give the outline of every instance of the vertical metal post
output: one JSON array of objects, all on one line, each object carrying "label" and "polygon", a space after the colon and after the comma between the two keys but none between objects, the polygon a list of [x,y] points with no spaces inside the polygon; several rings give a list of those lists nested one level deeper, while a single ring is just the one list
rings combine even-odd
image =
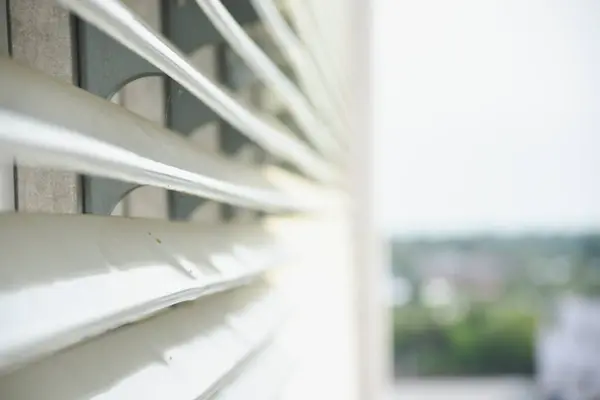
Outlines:
[{"label": "vertical metal post", "polygon": [[[214,27],[211,22],[194,0],[183,0],[179,1],[163,0],[163,32],[178,48],[189,54],[199,68],[210,77],[213,71],[217,80],[232,91],[238,89],[235,85],[247,83],[248,79],[247,73],[241,73],[240,70],[247,69],[244,65],[234,70],[231,67],[231,53],[220,34]],[[199,139],[196,134],[207,135],[213,132],[213,122],[217,122],[218,138],[219,144],[216,150],[234,158],[239,157],[242,147],[251,146],[257,148],[249,140],[228,124],[220,120],[214,112],[172,80],[168,79],[165,84],[166,104],[166,123],[169,128],[204,145],[208,144],[210,137]],[[200,206],[205,209],[208,204],[203,204],[205,200],[176,192],[169,192],[169,214],[171,219],[184,220],[194,215]],[[243,24],[255,21],[257,17],[249,2],[234,0],[228,0],[223,3],[239,23]],[[217,211],[225,221],[244,213],[227,205],[219,206]],[[212,145],[205,146],[212,150]]]},{"label": "vertical metal post", "polygon": [[[153,76],[136,80],[123,87],[120,93],[121,95],[120,104],[127,109],[151,121],[164,125],[164,76]],[[164,219],[168,218],[167,193],[165,189],[149,186],[145,186],[131,191],[124,199],[124,215],[130,217],[160,218]],[[125,0],[126,4],[143,18],[153,28],[161,29],[161,0]]]},{"label": "vertical metal post", "polygon": [[[250,141],[224,120],[219,119],[219,134],[220,150],[228,156],[233,156],[240,151],[242,147],[249,145]],[[232,84],[232,72],[230,71],[228,59],[229,45],[225,43],[217,45],[216,63],[217,77],[220,83],[231,88]],[[240,211],[229,205],[223,204],[221,208],[221,217],[226,221],[232,221]]]},{"label": "vertical metal post", "polygon": [[[178,1],[162,0],[162,28],[164,35],[180,49],[190,55],[198,67],[211,78],[214,61],[214,53],[210,48],[220,41],[221,37],[194,0],[182,0]],[[164,87],[165,99],[165,113],[166,125],[172,130],[190,138],[207,150],[212,151],[213,129],[210,124],[217,119],[216,114],[202,102],[170,78],[166,78]],[[211,221],[217,217],[218,208],[215,204],[194,196],[190,196],[179,192],[169,191],[168,196],[169,218],[176,220],[186,220],[192,218]],[[204,136],[199,139],[198,135]]]},{"label": "vertical metal post", "polygon": [[[95,27],[78,19],[74,19],[75,23],[74,35],[76,35],[76,45],[74,51],[74,57],[78,74],[78,85],[93,94],[109,99],[114,98],[121,95],[120,91],[127,83],[132,82],[142,77],[162,76],[161,71],[117,42]],[[121,201],[126,202],[125,197],[137,189],[138,185],[127,182],[93,176],[85,175],[81,177],[83,212],[93,214],[108,215],[114,212],[124,213]],[[140,5],[128,0],[130,6],[137,6],[148,12],[153,2],[145,2]],[[121,210],[115,210],[118,205]]]},{"label": "vertical metal post", "polygon": [[[245,94],[241,98],[256,107],[261,102],[256,90],[257,79],[254,74],[231,48],[228,43],[222,43],[217,46],[216,64],[217,78],[220,83],[232,91]],[[254,164],[264,163],[266,158],[266,152],[224,120],[219,119],[219,136],[220,150],[226,155],[241,163]],[[249,210],[244,210],[227,205],[221,205],[221,217],[226,221],[230,221],[251,219],[262,214]],[[234,8],[229,9],[234,15],[241,12],[234,13]]]}]

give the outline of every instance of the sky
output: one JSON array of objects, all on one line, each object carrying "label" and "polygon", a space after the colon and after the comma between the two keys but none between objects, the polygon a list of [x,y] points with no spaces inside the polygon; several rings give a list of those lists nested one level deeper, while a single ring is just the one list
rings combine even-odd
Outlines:
[{"label": "sky", "polygon": [[418,0],[375,0],[374,12],[373,73],[374,90],[373,107],[375,130],[375,192],[378,223],[389,234],[408,235],[482,232],[493,233],[532,231],[574,231],[600,229],[600,22],[600,2],[593,0]]}]

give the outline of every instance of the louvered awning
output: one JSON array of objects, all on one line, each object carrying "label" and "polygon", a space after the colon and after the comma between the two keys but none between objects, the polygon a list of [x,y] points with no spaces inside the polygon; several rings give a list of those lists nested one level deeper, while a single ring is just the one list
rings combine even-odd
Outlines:
[{"label": "louvered awning", "polygon": [[[268,0],[204,0],[172,1],[58,0],[56,4],[34,0],[31,8],[15,0],[10,4],[0,0],[0,12],[13,7],[15,12],[0,15],[0,39],[14,55],[0,58],[0,162],[0,173],[14,179],[14,186],[0,184],[0,190],[29,195],[40,188],[26,185],[55,185],[53,171],[69,172],[74,177],[74,213],[44,212],[17,198],[15,212],[0,213],[0,399],[274,399],[287,390],[298,365],[317,361],[303,352],[321,321],[334,317],[338,286],[350,287],[347,282],[319,279],[330,273],[302,260],[316,259],[328,265],[332,225],[322,222],[329,212],[344,207],[343,174],[348,155],[346,108],[338,91],[287,19],[295,20],[286,4]],[[42,28],[41,43],[30,48],[35,60],[69,34],[69,61],[53,53],[49,63],[73,64],[71,80],[20,55],[18,29],[28,29],[23,20]],[[164,197],[162,215],[141,218],[120,209],[142,188],[160,188]],[[160,77],[159,91],[130,99],[126,88],[145,77]],[[158,103],[158,117],[134,111],[137,103]],[[57,34],[52,18],[67,12],[67,29]],[[216,145],[206,145],[208,136],[200,131],[216,126]],[[210,49],[213,74],[197,61]],[[141,199],[142,205],[157,201],[149,194]],[[37,181],[18,180],[32,172]],[[296,236],[296,221],[304,237]]]}]

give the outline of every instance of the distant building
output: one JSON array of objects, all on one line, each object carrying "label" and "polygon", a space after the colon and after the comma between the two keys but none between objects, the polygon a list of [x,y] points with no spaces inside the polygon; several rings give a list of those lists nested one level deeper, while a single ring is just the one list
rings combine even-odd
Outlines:
[{"label": "distant building", "polygon": [[501,295],[505,286],[504,266],[502,260],[495,255],[479,251],[474,252],[452,251],[435,251],[420,256],[413,260],[412,268],[417,275],[420,282],[430,282],[443,278],[459,292],[475,300],[487,301],[497,298]]}]

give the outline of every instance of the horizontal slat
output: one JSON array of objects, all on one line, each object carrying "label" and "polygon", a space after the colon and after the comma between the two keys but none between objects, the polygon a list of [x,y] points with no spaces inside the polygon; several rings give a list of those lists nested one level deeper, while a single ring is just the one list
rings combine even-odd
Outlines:
[{"label": "horizontal slat", "polygon": [[169,306],[247,283],[267,269],[277,265],[284,259],[272,239],[261,227],[252,225],[214,226],[151,220],[79,215],[6,214],[0,216],[0,252],[3,258],[0,272],[0,371],[12,368],[87,338],[136,320]]},{"label": "horizontal slat", "polygon": [[[342,84],[345,68],[340,69],[339,60],[335,57],[340,55],[332,52],[328,45],[327,40],[331,38],[322,31],[324,27],[317,23],[315,12],[310,9],[315,7],[310,2],[305,0],[287,0],[286,3],[290,16],[291,21],[293,21],[295,29],[298,35],[311,55],[311,59],[315,64],[320,75],[327,84],[327,89],[330,94],[334,95],[338,105],[342,106],[342,110],[347,116],[349,110],[348,105],[345,100],[350,99],[349,93],[345,91],[346,87]],[[332,21],[332,25],[336,25],[338,21]],[[338,47],[337,50],[344,50]]]},{"label": "horizontal slat", "polygon": [[305,90],[315,104],[316,108],[321,111],[331,125],[335,127],[334,131],[338,134],[345,133],[347,129],[343,123],[346,119],[342,109],[342,105],[336,103],[335,91],[330,82],[321,75],[319,69],[302,43],[289,26],[277,8],[273,0],[250,0],[257,13],[273,40],[292,66],[299,79],[306,86]]},{"label": "horizontal slat", "polygon": [[154,30],[120,1],[116,0],[57,0],[63,5],[84,19],[97,27],[154,65],[180,84],[242,133],[273,154],[294,164],[308,175],[321,181],[329,182],[337,179],[334,170],[304,144],[298,140],[280,124],[276,127],[274,122],[250,109],[236,100],[195,68],[186,56],[171,43]]},{"label": "horizontal slat", "polygon": [[272,343],[249,360],[234,380],[225,385],[210,398],[217,400],[235,400],[248,398],[251,392],[251,398],[265,400],[277,399],[281,391],[292,372],[293,368],[293,362],[283,350],[276,339]]},{"label": "horizontal slat", "polygon": [[256,44],[232,16],[219,0],[196,0],[213,24],[234,50],[261,81],[267,85],[280,99],[286,106],[310,142],[325,155],[335,159],[341,157],[341,150],[339,145],[325,126],[315,115],[314,111],[308,101],[300,91],[279,69],[271,60]]},{"label": "horizontal slat", "polygon": [[301,204],[277,190],[264,176],[260,170],[237,164],[215,154],[205,152],[192,142],[120,107],[77,88],[21,66],[6,59],[0,59],[0,148],[0,152],[17,157],[20,164],[48,166],[166,188],[237,205],[270,211],[309,210],[315,205]]},{"label": "horizontal slat", "polygon": [[214,391],[213,387],[225,379],[241,362],[271,339],[284,317],[285,309],[278,295],[265,285],[253,286],[239,290],[223,293],[202,301],[191,302],[157,315],[150,319],[109,332],[98,338],[78,345],[0,378],[0,398],[26,400],[100,399],[104,400],[145,399],[192,400],[203,398]]}]

